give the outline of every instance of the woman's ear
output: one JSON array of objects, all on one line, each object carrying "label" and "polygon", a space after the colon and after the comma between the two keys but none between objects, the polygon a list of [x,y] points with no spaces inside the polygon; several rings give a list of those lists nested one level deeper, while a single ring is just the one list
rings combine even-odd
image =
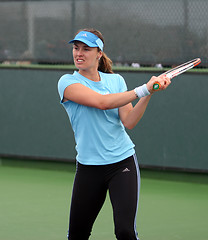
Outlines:
[{"label": "woman's ear", "polygon": [[97,57],[97,58],[99,61],[102,56],[102,51],[99,51]]}]

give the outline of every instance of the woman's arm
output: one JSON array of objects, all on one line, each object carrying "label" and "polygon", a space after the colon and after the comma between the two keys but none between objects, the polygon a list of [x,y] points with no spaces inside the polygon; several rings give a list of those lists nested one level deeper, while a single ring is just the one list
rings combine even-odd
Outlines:
[{"label": "woman's arm", "polygon": [[[67,87],[64,92],[64,97],[63,102],[70,100],[82,105],[93,107],[104,110],[108,109],[119,108],[124,106],[130,103],[136,99],[138,98],[133,90],[119,93],[103,95],[98,93],[87,87],[79,83],[75,83]],[[155,81],[156,81],[160,82],[161,86],[161,90],[164,89],[166,79],[167,78],[163,76],[161,77],[152,77],[148,83],[147,82],[147,87],[150,93],[153,93],[153,85]],[[126,113],[120,113],[126,117],[122,117],[122,119],[127,119],[127,113],[129,113],[130,113],[129,108],[125,107],[124,110],[120,110],[123,112],[125,111]],[[140,103],[139,105],[144,105]],[[142,97],[141,100],[143,99]]]},{"label": "woman's arm", "polygon": [[64,92],[64,97],[63,102],[70,100],[82,105],[88,106],[104,110],[109,109],[117,108],[125,105],[131,102],[137,98],[135,93],[134,90],[119,93],[103,95],[98,93],[95,91],[79,83],[75,83],[67,87]]},{"label": "woman's arm", "polygon": [[[133,129],[135,127],[142,117],[144,113],[145,112],[151,97],[153,92],[149,95],[141,98],[135,106],[133,107],[131,103],[119,108],[119,112],[120,118],[125,127],[129,129]],[[166,89],[169,85],[171,83],[170,79],[163,76],[162,79],[165,81],[162,83],[161,90],[162,90]],[[154,82],[158,80],[153,77],[150,80],[147,84],[147,88],[151,89],[154,83]],[[158,78],[161,79],[161,78],[162,77]]]},{"label": "woman's arm", "polygon": [[125,127],[129,129],[133,129],[135,127],[142,117],[146,109],[151,97],[151,95],[148,95],[148,96],[141,98],[135,106],[133,107],[131,103],[119,108],[119,115],[122,122]]}]

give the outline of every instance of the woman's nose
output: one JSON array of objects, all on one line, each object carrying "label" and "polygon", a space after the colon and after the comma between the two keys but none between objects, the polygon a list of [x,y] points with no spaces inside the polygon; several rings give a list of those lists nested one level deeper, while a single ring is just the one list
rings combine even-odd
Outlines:
[{"label": "woman's nose", "polygon": [[83,54],[82,48],[81,50],[80,48],[77,52],[77,56],[78,54],[79,56]]}]

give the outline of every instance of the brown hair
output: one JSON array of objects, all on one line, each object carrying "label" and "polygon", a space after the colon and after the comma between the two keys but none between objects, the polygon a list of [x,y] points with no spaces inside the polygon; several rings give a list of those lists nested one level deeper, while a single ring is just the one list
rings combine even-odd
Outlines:
[{"label": "brown hair", "polygon": [[[102,53],[102,57],[101,57],[99,62],[98,71],[100,71],[106,73],[113,73],[112,68],[112,61],[103,51]],[[81,29],[75,34],[77,34],[82,31],[85,31],[90,32],[94,34],[102,40],[102,41],[104,45],[104,38],[100,31],[97,30],[92,28],[84,28],[86,29]],[[99,48],[97,49],[100,51],[102,51]]]}]

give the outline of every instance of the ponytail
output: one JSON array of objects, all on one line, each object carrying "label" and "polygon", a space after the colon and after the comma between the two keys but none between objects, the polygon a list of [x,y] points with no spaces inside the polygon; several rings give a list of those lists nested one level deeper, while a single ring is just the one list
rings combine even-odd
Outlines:
[{"label": "ponytail", "polygon": [[99,63],[98,70],[99,71],[106,73],[113,73],[112,66],[112,61],[103,51],[102,56]]}]

